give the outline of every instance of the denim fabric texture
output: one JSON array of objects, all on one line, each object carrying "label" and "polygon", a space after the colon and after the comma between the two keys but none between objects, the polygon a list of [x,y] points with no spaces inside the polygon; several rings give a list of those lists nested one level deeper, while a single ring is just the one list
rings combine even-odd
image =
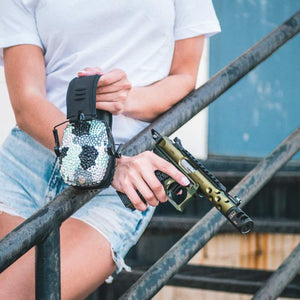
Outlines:
[{"label": "denim fabric texture", "polygon": [[[0,151],[0,212],[5,212],[12,215],[28,218],[52,199],[67,187],[60,176],[58,160],[54,153],[40,144],[19,128],[15,127],[5,141]],[[137,241],[145,229],[153,214],[154,208],[150,207],[144,212],[130,210],[123,205],[115,190],[111,186],[91,200],[71,216],[90,225],[105,237],[110,243],[114,260],[117,266],[117,272],[119,272],[124,268],[127,270],[131,269],[124,262],[124,257],[128,251]]]}]

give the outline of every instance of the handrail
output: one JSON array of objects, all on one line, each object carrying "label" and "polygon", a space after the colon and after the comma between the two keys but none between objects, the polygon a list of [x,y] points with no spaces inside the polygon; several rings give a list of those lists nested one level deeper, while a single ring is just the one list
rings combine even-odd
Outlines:
[{"label": "handrail", "polygon": [[59,226],[63,221],[69,217],[89,200],[97,194],[100,190],[84,191],[79,191],[72,187],[69,187],[61,193],[37,212],[30,217],[3,238],[0,242],[0,273],[31,248],[50,234],[53,229]]},{"label": "handrail", "polygon": [[252,300],[263,300],[265,299],[272,300],[277,298],[289,283],[297,274],[300,270],[300,242],[298,245],[279,267],[270,277],[262,288],[257,291]]},{"label": "handrail", "polygon": [[[200,220],[162,257],[146,272],[131,287],[120,299],[122,300],[129,299],[141,299],[145,300],[150,299],[157,293],[178,270],[178,269],[189,261],[218,231],[227,220],[214,207]],[[300,127],[299,127],[288,137],[268,156],[264,159],[235,186],[229,193],[233,195],[238,195],[242,202],[241,207],[245,205],[267,182],[274,174],[280,168],[300,149]]]},{"label": "handrail", "polygon": [[[169,135],[176,130],[213,101],[245,75],[249,72],[300,31],[300,11],[299,11],[259,42],[249,49],[227,66],[220,71],[201,87],[191,93],[170,110],[162,115],[139,134],[124,146],[124,155],[134,155],[153,147],[153,142],[149,133],[149,129],[153,127],[164,135]],[[57,283],[60,279],[59,270],[57,271],[59,256],[57,252],[58,246],[53,246],[54,240],[58,241],[59,228],[60,224],[77,210],[102,190],[82,191],[69,187],[40,210],[8,234],[0,241],[0,272],[1,272],[36,244],[39,250],[38,261],[48,260],[45,268],[41,267],[38,276],[43,277],[51,269],[56,277],[53,281],[56,289],[58,285]],[[52,245],[50,253],[45,250],[45,240],[47,245]],[[59,298],[59,292],[54,296]],[[42,290],[38,286],[37,290]]]},{"label": "handrail", "polygon": [[[210,79],[206,84],[194,91],[171,109],[160,117],[124,146],[124,155],[135,155],[147,149],[151,148],[153,142],[149,130],[153,127],[163,134],[169,135],[187,121],[213,101],[222,93],[232,86],[232,85],[270,55],[291,38],[300,31],[300,11],[299,11],[267,36],[240,56]],[[100,190],[88,191],[80,191],[69,187],[53,200],[19,226],[0,241],[0,272],[26,252],[41,239],[43,232],[49,233],[54,225],[62,222],[98,193]],[[8,250],[10,250],[10,254],[8,256]],[[30,236],[27,232],[31,232]]]}]

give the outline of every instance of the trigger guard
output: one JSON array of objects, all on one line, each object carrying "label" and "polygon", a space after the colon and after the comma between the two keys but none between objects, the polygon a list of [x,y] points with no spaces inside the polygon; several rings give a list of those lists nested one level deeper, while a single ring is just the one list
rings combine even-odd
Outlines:
[{"label": "trigger guard", "polygon": [[182,202],[186,199],[187,195],[187,188],[182,186],[176,182],[175,182],[171,184],[169,188],[170,188],[168,195],[171,199],[177,203],[181,203]]}]

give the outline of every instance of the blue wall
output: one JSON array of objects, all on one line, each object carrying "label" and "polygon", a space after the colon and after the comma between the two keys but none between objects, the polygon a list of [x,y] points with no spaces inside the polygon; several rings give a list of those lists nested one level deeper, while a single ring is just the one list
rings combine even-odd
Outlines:
[{"label": "blue wall", "polygon": [[[297,35],[282,47],[269,58],[253,70],[211,105],[209,107],[209,154],[217,155],[263,157],[269,153],[289,134],[300,124],[300,35]],[[212,0],[223,31],[210,39],[210,75],[214,74],[282,23],[300,9],[300,1],[296,0]],[[300,158],[298,153],[296,159]]]}]

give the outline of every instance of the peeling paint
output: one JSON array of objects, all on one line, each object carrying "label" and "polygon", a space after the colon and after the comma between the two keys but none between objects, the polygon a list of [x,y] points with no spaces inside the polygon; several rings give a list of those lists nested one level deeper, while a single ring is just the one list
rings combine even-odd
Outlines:
[{"label": "peeling paint", "polygon": [[250,137],[249,138],[249,134],[248,133],[244,133],[243,136],[243,140],[246,142],[248,142]]}]

